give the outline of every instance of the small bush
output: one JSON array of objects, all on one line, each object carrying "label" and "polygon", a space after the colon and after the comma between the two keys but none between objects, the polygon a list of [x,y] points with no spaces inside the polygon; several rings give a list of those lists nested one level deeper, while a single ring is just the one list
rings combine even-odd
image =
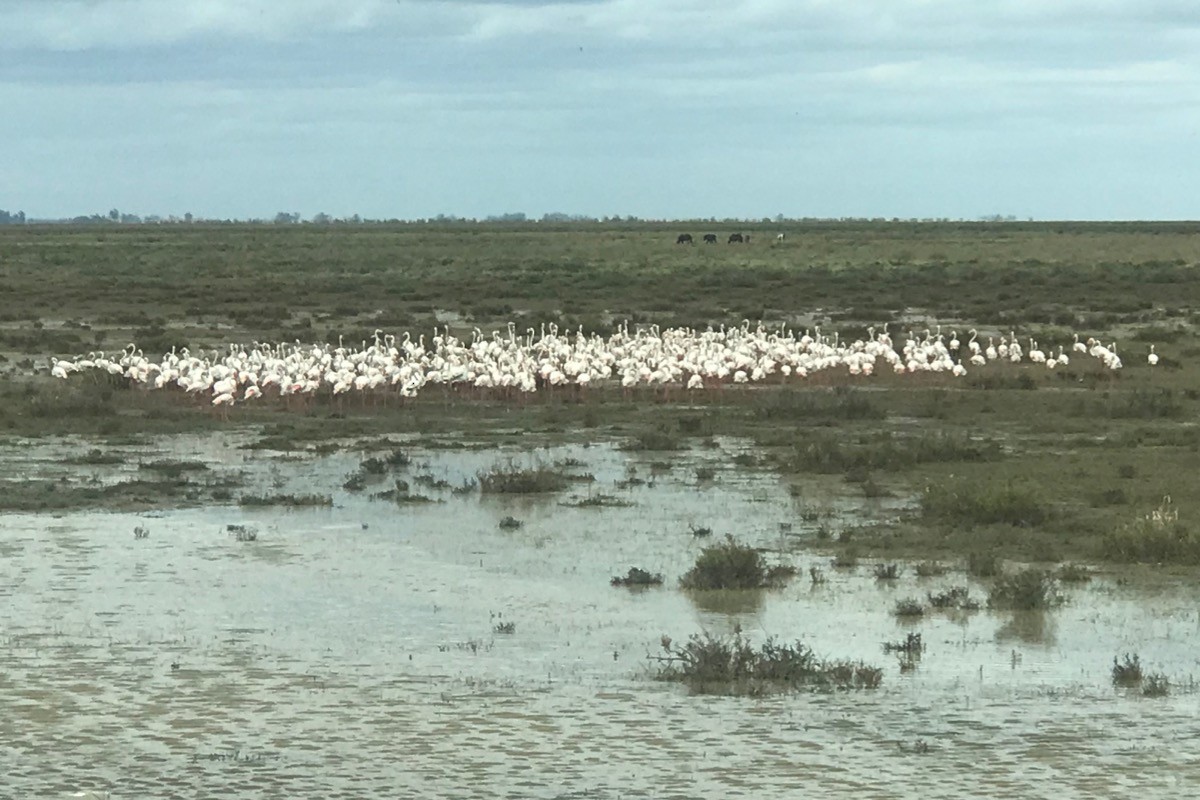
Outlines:
[{"label": "small bush", "polygon": [[656,658],[660,665],[654,676],[656,680],[686,683],[693,691],[732,694],[760,694],[770,690],[827,689],[875,689],[882,683],[882,670],[861,662],[821,660],[803,643],[779,644],[772,637],[756,649],[739,633],[731,638],[716,637],[710,634],[691,636],[686,644],[673,646],[670,637],[663,637],[664,656]]},{"label": "small bush", "polygon": [[1143,674],[1138,654],[1125,654],[1121,662],[1114,656],[1111,673],[1113,685],[1123,687],[1135,687],[1140,685],[1143,679]]},{"label": "small bush", "polygon": [[525,494],[558,492],[566,488],[570,482],[569,478],[561,473],[545,467],[522,469],[510,466],[506,468],[498,467],[486,472],[479,473],[478,480],[481,492],[487,494]]},{"label": "small bush", "polygon": [[1085,566],[1067,563],[1059,566],[1055,574],[1059,581],[1065,583],[1082,583],[1090,581],[1092,577],[1092,571]]},{"label": "small bush", "polygon": [[1054,576],[1049,572],[1032,569],[1029,569],[1000,577],[988,597],[988,607],[996,609],[1025,610],[1045,610],[1061,605],[1064,598],[1056,592],[1057,586]]},{"label": "small bush", "polygon": [[683,588],[697,590],[734,589],[747,589],[762,588],[771,584],[771,578],[761,553],[755,548],[738,543],[728,534],[724,542],[704,548],[693,567],[682,577],[680,583]]},{"label": "small bush", "polygon": [[652,574],[645,570],[635,567],[631,567],[625,576],[614,576],[609,583],[613,586],[639,587],[658,586],[663,584],[663,574]]},{"label": "small bush", "polygon": [[1000,562],[996,553],[989,551],[979,551],[968,554],[967,569],[970,574],[976,577],[985,578],[995,577],[1000,571]]},{"label": "small bush", "polygon": [[877,581],[888,581],[897,580],[902,573],[902,569],[900,565],[896,563],[881,563],[874,566],[874,576]]},{"label": "small bush", "polygon": [[506,516],[500,520],[499,525],[500,529],[505,530],[515,530],[520,528],[523,526],[523,522],[511,516]]},{"label": "small bush", "polygon": [[1031,490],[1008,483],[1002,486],[991,484],[976,485],[958,481],[957,485],[936,485],[928,487],[921,498],[921,508],[924,518],[960,525],[1006,524],[1019,527],[1034,527],[1048,520],[1049,513],[1040,497]]},{"label": "small bush", "polygon": [[386,473],[388,466],[383,459],[371,457],[362,461],[359,468],[361,473],[365,475],[382,475]]},{"label": "small bush", "polygon": [[1195,564],[1200,563],[1200,539],[1194,531],[1180,522],[1178,510],[1174,508],[1169,497],[1165,497],[1160,506],[1149,513],[1121,526],[1104,537],[1103,550],[1106,557],[1113,560],[1133,562]]},{"label": "small bush", "polygon": [[925,561],[917,564],[914,568],[916,575],[921,578],[938,577],[946,574],[947,570],[946,566],[939,562]]},{"label": "small bush", "polygon": [[945,591],[937,593],[927,593],[927,599],[933,608],[944,610],[965,610],[969,611],[978,610],[980,605],[977,601],[970,597],[969,590],[964,586],[955,586]]},{"label": "small bush", "polygon": [[672,432],[664,428],[659,428],[641,432],[623,448],[632,451],[674,451],[684,449],[684,444],[682,439]]},{"label": "small bush", "polygon": [[515,634],[516,628],[515,622],[509,621],[504,622],[500,622],[495,625],[493,629],[496,634],[508,635]]},{"label": "small bush", "polygon": [[1147,697],[1162,697],[1169,695],[1170,683],[1166,675],[1162,673],[1152,673],[1146,676],[1142,684],[1142,694]]},{"label": "small bush", "polygon": [[889,653],[896,652],[908,654],[921,654],[924,650],[921,633],[909,633],[904,641],[896,642],[883,642],[883,649],[885,653]]},{"label": "small bush", "polygon": [[897,601],[893,609],[893,615],[902,618],[915,618],[924,616],[925,610],[923,606],[918,600],[910,598]]}]

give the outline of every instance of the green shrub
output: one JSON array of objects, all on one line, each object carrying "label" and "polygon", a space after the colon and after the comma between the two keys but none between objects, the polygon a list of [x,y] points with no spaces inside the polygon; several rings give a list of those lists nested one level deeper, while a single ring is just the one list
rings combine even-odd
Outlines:
[{"label": "green shrub", "polygon": [[683,645],[674,646],[669,637],[663,637],[664,656],[658,657],[659,666],[654,676],[658,680],[684,683],[695,691],[734,694],[760,694],[770,690],[825,689],[874,689],[882,683],[882,670],[861,662],[820,660],[809,648],[798,641],[793,644],[780,644],[772,637],[756,649],[739,633],[730,638],[717,637],[710,634],[694,635]]},{"label": "green shrub", "polygon": [[1022,571],[1002,576],[997,581],[988,597],[988,608],[1018,610],[1043,610],[1053,608],[1064,602],[1064,598],[1057,593],[1057,583],[1052,573],[1033,569],[1027,569]]},{"label": "green shrub", "polygon": [[762,555],[757,549],[737,542],[728,534],[725,541],[704,548],[698,557],[695,564],[680,580],[682,588],[696,590],[739,589],[762,588],[773,584],[782,576],[767,568]]}]

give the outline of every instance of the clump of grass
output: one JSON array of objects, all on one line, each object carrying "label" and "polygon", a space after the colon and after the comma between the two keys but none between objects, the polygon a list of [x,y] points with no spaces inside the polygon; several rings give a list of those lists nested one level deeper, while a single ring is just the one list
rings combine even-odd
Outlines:
[{"label": "clump of grass", "polygon": [[363,491],[366,485],[366,477],[361,473],[357,472],[350,475],[343,484],[343,488],[348,492],[355,493]]},{"label": "clump of grass", "polygon": [[680,578],[682,588],[694,590],[747,589],[763,588],[774,584],[782,577],[781,573],[766,566],[762,554],[756,549],[735,541],[732,536],[727,535],[725,541],[704,548],[691,569]]},{"label": "clump of grass", "polygon": [[924,606],[916,598],[909,598],[897,601],[893,609],[893,615],[902,618],[918,618],[924,616],[925,612]]},{"label": "clump of grass", "polygon": [[1138,388],[1131,391],[1108,398],[1106,402],[1099,403],[1097,408],[1088,408],[1088,414],[1098,410],[1104,417],[1124,419],[1156,419],[1175,418],[1184,415],[1186,407],[1175,391],[1167,388]]},{"label": "clump of grass", "polygon": [[872,471],[892,471],[926,463],[970,462],[991,461],[1001,458],[1003,454],[998,442],[973,439],[965,435],[945,433],[926,433],[916,436],[902,436],[887,432],[863,434],[853,438],[839,433],[809,434],[794,447],[792,454],[783,460],[791,471],[831,474],[841,472],[847,474],[847,482],[864,483]]},{"label": "clump of grass", "polygon": [[706,526],[696,527],[693,525],[689,524],[689,530],[694,537],[701,538],[705,538],[711,536],[713,532],[712,528]]},{"label": "clump of grass", "polygon": [[830,565],[837,569],[853,569],[857,567],[859,563],[858,550],[854,547],[847,547],[834,558]]},{"label": "clump of grass", "polygon": [[1141,685],[1143,678],[1139,655],[1126,653],[1121,661],[1114,657],[1111,673],[1112,677],[1112,683],[1116,686],[1129,688]]},{"label": "clump of grass", "polygon": [[167,477],[180,477],[184,472],[208,470],[208,466],[202,462],[194,461],[162,460],[150,462],[139,462],[139,469],[156,472]]},{"label": "clump of grass", "polygon": [[921,633],[908,633],[904,640],[897,642],[883,642],[883,651],[886,653],[898,652],[908,654],[921,654],[924,650]]},{"label": "clump of grass", "polygon": [[811,566],[809,570],[810,580],[813,585],[820,585],[826,583],[827,579],[822,570],[815,566]]},{"label": "clump of grass", "polygon": [[1146,676],[1142,684],[1142,694],[1147,697],[1159,697],[1168,696],[1170,689],[1170,682],[1166,675],[1162,673],[1152,673]]},{"label": "clump of grass", "polygon": [[808,423],[815,419],[851,421],[849,420],[877,420],[887,417],[887,409],[878,403],[867,393],[848,387],[838,387],[831,391],[822,390],[810,391],[766,392],[754,394],[754,413],[759,419],[772,421],[803,420]]},{"label": "clump of grass", "polygon": [[1066,563],[1059,566],[1055,574],[1058,580],[1063,583],[1082,583],[1090,581],[1092,577],[1092,571],[1085,566],[1071,563]]},{"label": "clump of grass", "polygon": [[512,621],[503,621],[498,623],[493,627],[493,631],[497,634],[508,635],[515,634],[516,630],[516,623]]},{"label": "clump of grass", "polygon": [[235,540],[241,542],[256,541],[258,537],[258,533],[255,528],[241,524],[228,524],[226,529],[229,534],[235,537]]},{"label": "clump of grass", "polygon": [[809,689],[841,690],[878,688],[882,681],[882,670],[862,662],[821,660],[802,642],[781,645],[772,637],[756,649],[738,632],[731,639],[710,634],[694,635],[684,644],[675,646],[669,637],[662,637],[665,655],[657,657],[659,665],[654,675],[655,680],[683,683],[699,693],[746,694],[758,695],[771,691]]},{"label": "clump of grass", "polygon": [[946,574],[948,568],[939,562],[929,561],[925,561],[917,564],[914,568],[916,575],[921,578],[938,577]]},{"label": "clump of grass", "polygon": [[107,453],[97,448],[93,448],[83,455],[65,459],[65,463],[81,465],[110,465],[124,463],[125,459],[121,455],[114,453]]},{"label": "clump of grass", "polygon": [[1104,537],[1103,550],[1106,557],[1114,560],[1132,562],[1200,564],[1200,537],[1180,521],[1178,512],[1168,495],[1158,507],[1149,513],[1121,526]]},{"label": "clump of grass", "polygon": [[1034,390],[1037,386],[1037,382],[1030,373],[1022,372],[1015,375],[999,373],[977,373],[969,375],[967,382],[970,387],[986,390]]},{"label": "clump of grass", "polygon": [[902,573],[902,567],[897,563],[884,563],[876,564],[874,568],[874,576],[877,581],[893,581],[898,579]]},{"label": "clump of grass", "polygon": [[936,593],[927,593],[927,598],[931,606],[936,609],[947,610],[959,610],[974,611],[980,608],[979,602],[970,597],[969,590],[964,586],[955,586],[945,591]]},{"label": "clump of grass", "polygon": [[382,458],[372,457],[362,461],[359,468],[360,472],[365,475],[382,475],[386,473],[388,468],[387,464]]},{"label": "clump of grass", "polygon": [[653,574],[637,567],[631,567],[625,576],[615,576],[609,581],[612,586],[638,587],[661,586],[664,580],[662,574]]},{"label": "clump of grass", "polygon": [[633,503],[611,495],[599,493],[585,497],[560,503],[560,505],[582,508],[627,507],[633,505]]},{"label": "clump of grass", "polygon": [[332,497],[328,495],[308,494],[280,494],[269,495],[242,495],[239,499],[239,504],[243,506],[288,506],[299,507],[332,506]]},{"label": "clump of grass", "polygon": [[562,473],[543,466],[526,469],[518,468],[511,465],[505,467],[495,467],[488,471],[479,473],[477,477],[481,492],[485,494],[525,494],[550,493],[563,490],[569,485],[570,479]]},{"label": "clump of grass", "polygon": [[1049,518],[1049,511],[1042,499],[1032,490],[1010,482],[1002,485],[992,483],[976,484],[959,481],[954,484],[936,484],[927,488],[921,499],[921,514],[927,519],[961,526],[997,524],[1006,524],[1018,527],[1033,527],[1041,524]]},{"label": "clump of grass", "polygon": [[975,577],[986,578],[994,577],[1000,573],[1000,561],[998,555],[991,551],[976,551],[968,554],[967,563],[967,571]]},{"label": "clump of grass", "polygon": [[521,528],[524,523],[512,516],[506,516],[499,521],[499,528],[503,530],[515,530]]},{"label": "clump of grass", "polygon": [[681,438],[673,432],[661,427],[640,432],[622,448],[631,451],[674,451],[684,449],[684,444]]},{"label": "clump of grass", "polygon": [[447,480],[437,478],[431,474],[425,473],[413,477],[412,480],[415,484],[426,486],[432,489],[439,490],[451,489],[451,484]]},{"label": "clump of grass", "polygon": [[1064,602],[1064,598],[1057,592],[1057,583],[1052,573],[1034,569],[1029,569],[1002,576],[997,580],[988,597],[988,607],[996,609],[1027,610],[1044,610],[1056,607]]},{"label": "clump of grass", "polygon": [[1130,502],[1130,498],[1127,492],[1122,487],[1111,487],[1111,488],[1103,490],[1094,495],[1093,505],[1098,507],[1120,505],[1126,505]]},{"label": "clump of grass", "polygon": [[411,458],[406,452],[401,449],[397,448],[387,455],[383,459],[387,466],[393,469],[405,467],[411,464]]},{"label": "clump of grass", "polygon": [[695,474],[698,482],[712,482],[715,478],[716,472],[715,468],[708,466],[700,466],[695,468]]},{"label": "clump of grass", "polygon": [[139,525],[135,527],[134,532],[135,539],[141,540],[149,538],[150,532],[147,526]]}]

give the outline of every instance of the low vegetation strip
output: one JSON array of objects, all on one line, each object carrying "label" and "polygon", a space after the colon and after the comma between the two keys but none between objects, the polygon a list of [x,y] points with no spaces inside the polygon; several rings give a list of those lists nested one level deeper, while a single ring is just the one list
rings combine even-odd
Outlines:
[{"label": "low vegetation strip", "polygon": [[657,665],[653,674],[656,680],[682,683],[698,693],[729,694],[758,694],[774,691],[807,689],[830,690],[875,689],[882,683],[883,670],[860,662],[845,660],[822,660],[800,641],[790,644],[780,643],[772,637],[756,648],[739,633],[731,637],[719,637],[707,634],[693,635],[683,644],[675,644],[668,636],[662,639],[664,654],[653,658]]}]

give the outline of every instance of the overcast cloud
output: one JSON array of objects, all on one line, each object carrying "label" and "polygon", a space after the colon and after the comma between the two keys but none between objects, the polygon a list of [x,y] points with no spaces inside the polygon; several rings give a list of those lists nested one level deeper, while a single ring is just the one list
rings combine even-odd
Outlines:
[{"label": "overcast cloud", "polygon": [[221,217],[270,217],[280,210],[374,217],[483,216],[511,211],[682,217],[840,216],[967,217],[996,213],[1043,218],[1200,218],[1200,4],[1190,0],[707,0],[476,0],[0,0],[0,207],[48,218],[107,210]]}]

